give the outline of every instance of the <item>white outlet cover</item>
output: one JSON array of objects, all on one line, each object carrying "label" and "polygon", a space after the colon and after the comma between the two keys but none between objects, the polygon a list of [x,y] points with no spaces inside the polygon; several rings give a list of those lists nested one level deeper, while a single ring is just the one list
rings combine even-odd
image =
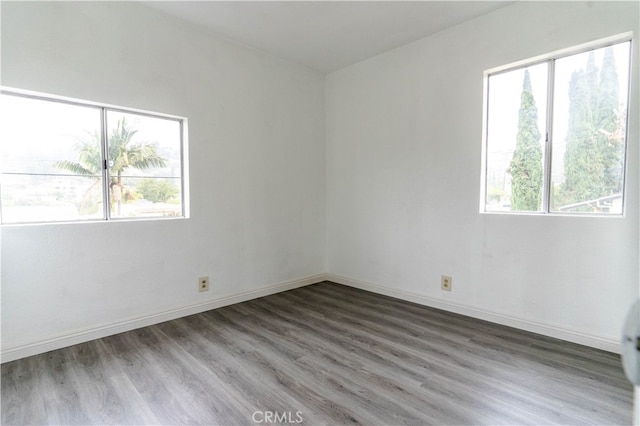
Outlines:
[{"label": "white outlet cover", "polygon": [[208,291],[209,289],[209,277],[200,277],[198,280],[198,287],[200,292]]},{"label": "white outlet cover", "polygon": [[443,275],[441,277],[441,289],[445,291],[451,291],[452,289],[452,277]]}]

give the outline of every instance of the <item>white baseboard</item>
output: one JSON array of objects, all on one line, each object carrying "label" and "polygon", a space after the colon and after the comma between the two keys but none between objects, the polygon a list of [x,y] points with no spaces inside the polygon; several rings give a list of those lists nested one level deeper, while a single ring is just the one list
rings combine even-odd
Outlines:
[{"label": "white baseboard", "polygon": [[321,282],[326,279],[325,273],[312,276],[296,279],[217,299],[198,304],[182,307],[159,313],[131,319],[100,327],[90,328],[24,345],[8,348],[3,348],[0,352],[0,362],[3,363],[65,347],[159,323],[218,308],[269,295]]},{"label": "white baseboard", "polygon": [[552,324],[531,321],[478,308],[444,301],[379,285],[353,279],[333,274],[319,274],[316,275],[288,281],[198,304],[183,307],[142,317],[135,318],[104,326],[86,329],[16,347],[4,348],[0,351],[0,362],[3,363],[30,356],[151,325],[273,294],[321,282],[326,280],[364,290],[472,317],[592,347],[615,353],[621,353],[619,340],[594,335]]},{"label": "white baseboard", "polygon": [[389,287],[357,280],[329,273],[326,276],[326,280],[364,290],[385,295],[423,305],[511,327],[599,349],[615,353],[621,353],[621,346],[619,340],[590,334],[582,331],[570,329],[559,325],[532,321],[489,311],[476,307],[453,303],[424,296],[419,294],[407,292]]}]

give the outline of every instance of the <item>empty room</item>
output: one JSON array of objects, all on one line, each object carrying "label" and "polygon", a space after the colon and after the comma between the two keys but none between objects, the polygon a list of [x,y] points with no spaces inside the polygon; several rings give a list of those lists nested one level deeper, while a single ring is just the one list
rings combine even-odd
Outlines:
[{"label": "empty room", "polygon": [[310,425],[613,425],[640,424],[639,298],[640,113],[639,56],[640,3],[636,1],[210,1],[0,1],[0,127],[1,423],[8,425],[180,424],[209,425],[305,424]]}]

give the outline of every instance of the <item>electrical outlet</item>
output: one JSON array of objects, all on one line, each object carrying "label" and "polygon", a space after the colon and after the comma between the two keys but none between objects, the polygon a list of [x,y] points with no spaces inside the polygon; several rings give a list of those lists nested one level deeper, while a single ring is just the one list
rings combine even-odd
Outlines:
[{"label": "electrical outlet", "polygon": [[441,289],[445,291],[451,291],[452,289],[452,277],[450,276],[441,275]]},{"label": "electrical outlet", "polygon": [[205,277],[199,277],[198,280],[198,287],[200,292],[204,292],[209,290],[209,277],[207,276],[203,276]]}]

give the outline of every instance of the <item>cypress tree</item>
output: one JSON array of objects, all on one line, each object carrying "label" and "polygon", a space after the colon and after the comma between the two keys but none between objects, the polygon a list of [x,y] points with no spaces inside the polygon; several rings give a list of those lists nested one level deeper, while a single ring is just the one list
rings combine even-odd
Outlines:
[{"label": "cypress tree", "polygon": [[608,132],[614,132],[616,123],[616,111],[618,107],[619,99],[619,84],[614,55],[612,46],[605,49],[603,60],[598,86],[598,110],[597,119],[599,128],[606,130]]},{"label": "cypress tree", "polygon": [[618,127],[621,123],[618,116],[619,98],[619,85],[614,56],[612,46],[605,49],[598,89],[597,125],[599,133],[599,144],[603,160],[604,176],[603,175],[605,192],[603,196],[621,192],[622,188],[622,177],[624,146],[624,138],[619,137]]},{"label": "cypress tree", "polygon": [[[622,184],[622,159],[624,148],[624,139],[614,137],[618,133],[619,121],[617,112],[618,104],[618,80],[612,48],[606,48],[601,71],[596,68],[593,51],[588,57],[586,70],[575,71],[572,75],[569,88],[569,118],[564,161],[564,171],[565,179],[561,187],[559,204],[568,205],[593,200],[619,192]],[[592,207],[584,206],[581,211],[593,211]]]},{"label": "cypress tree", "polygon": [[541,199],[543,172],[542,159],[542,150],[540,142],[540,133],[538,127],[538,113],[532,89],[529,71],[525,70],[519,113],[518,130],[516,137],[516,144],[509,170],[511,177],[511,209],[517,211],[538,211],[541,207]]},{"label": "cypress tree", "polygon": [[603,174],[601,154],[598,148],[598,139],[593,121],[593,86],[589,84],[592,80],[584,70],[573,72],[569,87],[569,123],[566,140],[566,148],[564,160],[564,168],[565,180],[562,186],[562,204],[566,205],[597,198],[603,191],[599,177]]},{"label": "cypress tree", "polygon": [[585,75],[586,81],[587,91],[586,91],[588,103],[586,111],[589,113],[587,120],[595,122],[598,103],[598,95],[597,91],[598,83],[598,75],[599,71],[595,63],[595,54],[592,50],[588,56]]}]

